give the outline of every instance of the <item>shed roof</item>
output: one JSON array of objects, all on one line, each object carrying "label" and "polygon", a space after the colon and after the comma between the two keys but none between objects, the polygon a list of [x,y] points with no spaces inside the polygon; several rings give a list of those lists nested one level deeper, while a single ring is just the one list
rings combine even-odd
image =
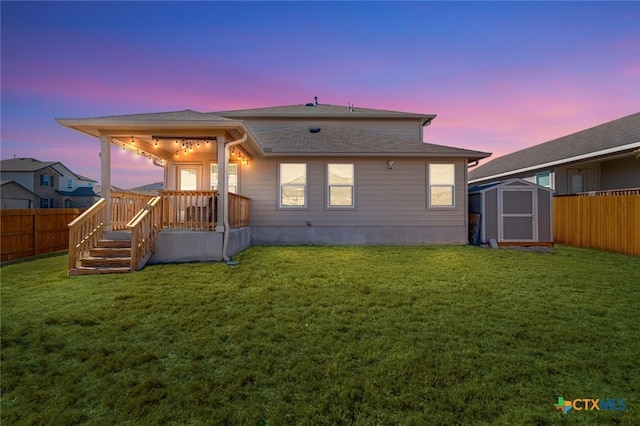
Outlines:
[{"label": "shed roof", "polygon": [[486,191],[495,187],[512,186],[519,188],[524,186],[529,187],[533,187],[545,190],[549,192],[555,192],[551,189],[519,178],[517,178],[500,181],[492,182],[480,185],[473,186],[468,189],[469,194],[482,192]]},{"label": "shed roof", "polygon": [[499,157],[469,172],[469,178],[471,182],[503,176],[507,176],[511,173],[516,173],[573,161],[576,157],[585,158],[599,156],[602,152],[631,150],[636,145],[640,146],[640,112],[581,131]]}]

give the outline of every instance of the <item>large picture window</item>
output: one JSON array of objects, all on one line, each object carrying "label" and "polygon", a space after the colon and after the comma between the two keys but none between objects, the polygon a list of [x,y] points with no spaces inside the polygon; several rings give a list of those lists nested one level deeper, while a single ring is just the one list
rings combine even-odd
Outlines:
[{"label": "large picture window", "polygon": [[328,164],[328,173],[327,177],[328,185],[328,207],[354,207],[354,164]]},{"label": "large picture window", "polygon": [[455,193],[455,164],[429,164],[428,171],[429,189],[429,207],[454,207]]},{"label": "large picture window", "polygon": [[[229,163],[227,172],[228,186],[228,191],[237,195],[238,191],[238,163]],[[218,163],[211,163],[211,174],[210,178],[211,186],[211,190],[218,191]]]},{"label": "large picture window", "polygon": [[281,163],[279,170],[279,207],[306,207],[307,203],[307,167],[305,163]]}]

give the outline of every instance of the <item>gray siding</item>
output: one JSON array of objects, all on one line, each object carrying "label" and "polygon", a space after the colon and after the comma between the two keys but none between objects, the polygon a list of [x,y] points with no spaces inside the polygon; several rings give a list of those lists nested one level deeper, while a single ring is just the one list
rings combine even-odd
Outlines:
[{"label": "gray siding", "polygon": [[630,188],[640,188],[640,159],[636,159],[633,155],[627,157],[601,162],[601,190],[606,190]]},{"label": "gray siding", "polygon": [[490,239],[498,240],[498,222],[499,218],[498,213],[498,192],[495,188],[485,192],[484,209],[484,218],[482,223],[484,224],[483,241],[486,242]]},{"label": "gray siding", "polygon": [[552,225],[551,208],[552,198],[551,194],[544,190],[538,188],[537,193],[538,211],[537,215],[538,227],[538,241],[545,242],[549,242],[553,241],[552,230]]},{"label": "gray siding", "polygon": [[[325,227],[333,228],[391,227],[448,227],[446,242],[463,242],[467,241],[466,187],[465,183],[466,161],[459,159],[439,159],[438,162],[451,162],[456,164],[456,175],[455,208],[427,209],[427,161],[423,159],[407,159],[395,158],[394,170],[388,171],[387,159],[374,159],[360,158],[346,161],[327,158],[256,158],[249,168],[244,168],[241,177],[241,193],[251,199],[251,218],[252,234],[259,234],[261,228],[300,227],[304,228]],[[279,162],[307,163],[307,208],[291,209],[278,208],[278,188],[277,171]],[[335,209],[326,207],[326,165],[330,162],[353,162],[355,166],[355,208]]]}]

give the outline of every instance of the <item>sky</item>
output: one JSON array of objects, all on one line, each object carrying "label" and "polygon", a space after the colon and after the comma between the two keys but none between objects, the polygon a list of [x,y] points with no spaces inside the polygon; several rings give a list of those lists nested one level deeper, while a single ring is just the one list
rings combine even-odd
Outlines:
[{"label": "sky", "polygon": [[[404,111],[438,115],[424,131],[424,141],[494,153],[493,158],[640,111],[640,2],[21,2],[1,1],[0,9],[0,158],[33,157],[42,161],[60,161],[77,174],[100,180],[99,140],[56,124],[55,118],[76,118],[189,109],[203,112],[307,103],[317,95],[320,103]],[[129,188],[163,180],[162,169],[129,153],[112,154],[112,185]]]}]

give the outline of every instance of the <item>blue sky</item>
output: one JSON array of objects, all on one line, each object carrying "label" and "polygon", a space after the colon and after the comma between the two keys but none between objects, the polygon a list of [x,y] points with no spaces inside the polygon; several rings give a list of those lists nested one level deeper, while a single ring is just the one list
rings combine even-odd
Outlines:
[{"label": "blue sky", "polygon": [[[425,131],[425,141],[492,152],[497,156],[640,111],[640,2],[315,2],[1,2],[1,158],[30,156],[46,161],[61,161],[77,173],[99,178],[99,141],[60,126],[53,119],[186,109],[209,111],[306,103],[318,95],[319,102],[435,114],[439,115]],[[113,183],[126,188],[162,179],[161,169],[119,155],[113,166]]]}]

